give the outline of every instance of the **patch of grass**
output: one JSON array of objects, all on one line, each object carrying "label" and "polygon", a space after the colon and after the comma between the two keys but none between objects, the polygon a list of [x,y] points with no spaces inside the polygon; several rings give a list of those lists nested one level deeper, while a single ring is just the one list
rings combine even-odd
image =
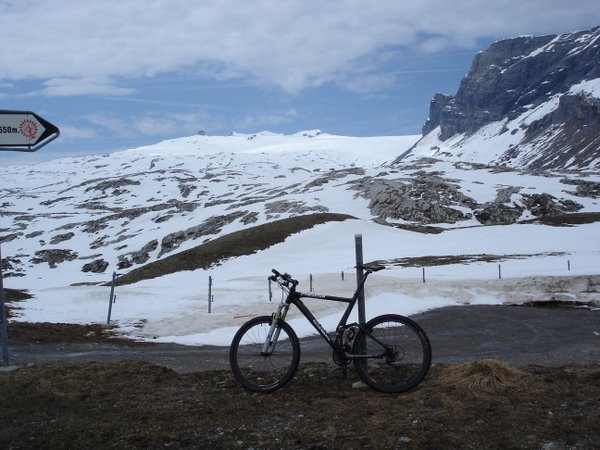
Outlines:
[{"label": "patch of grass", "polygon": [[561,214],[553,216],[546,216],[521,222],[524,223],[536,223],[538,222],[545,225],[558,226],[565,226],[594,223],[600,221],[600,212],[585,212],[583,213],[577,213]]},{"label": "patch of grass", "polygon": [[47,323],[14,322],[8,322],[8,328],[7,333],[12,344],[16,342],[28,344],[43,343],[111,343],[127,345],[134,345],[133,341],[127,339],[117,338],[111,331],[111,327],[98,324],[87,324]]},{"label": "patch of grass", "polygon": [[117,285],[127,284],[186,270],[207,269],[227,259],[252,254],[270,247],[283,241],[292,234],[311,228],[316,225],[332,221],[342,221],[354,218],[348,215],[327,213],[319,213],[288,218],[241,230],[215,239],[194,248],[187,250],[135,269],[117,279]]},{"label": "patch of grass", "polygon": [[414,232],[425,234],[439,234],[444,233],[445,229],[441,227],[437,227],[429,225],[411,224],[390,223],[384,220],[376,220],[376,222],[383,225]]},{"label": "patch of grass", "polygon": [[427,267],[448,265],[455,264],[468,264],[476,262],[500,262],[512,259],[523,259],[541,256],[559,256],[563,253],[523,254],[512,254],[504,255],[482,254],[452,255],[428,255],[416,257],[397,258],[388,260],[380,260],[374,261],[369,264],[404,267]]}]

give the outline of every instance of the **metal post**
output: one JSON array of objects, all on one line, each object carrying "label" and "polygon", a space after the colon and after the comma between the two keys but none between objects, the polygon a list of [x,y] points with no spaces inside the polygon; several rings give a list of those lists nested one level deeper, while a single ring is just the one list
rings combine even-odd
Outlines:
[{"label": "metal post", "polygon": [[[25,135],[12,134],[8,141],[4,141],[0,146],[0,151],[20,151],[35,152],[59,136],[60,131],[57,127],[31,111],[0,110],[0,114],[8,117],[10,121],[25,119],[31,116],[42,126],[37,129],[34,137],[34,141],[30,141],[26,136],[27,141],[22,140]],[[2,364],[5,368],[9,366],[7,325],[7,317],[5,309],[1,249],[0,251],[0,344],[2,348]]]},{"label": "metal post", "polygon": [[2,270],[2,262],[1,248],[0,251],[0,310],[1,308],[0,317],[0,335],[2,351],[2,363],[3,367],[8,367],[9,365],[8,345],[7,326],[7,320],[5,308],[4,295],[3,279]]},{"label": "metal post", "polygon": [[[357,286],[359,286],[363,276],[363,254],[362,235],[358,233],[355,237],[356,268],[356,272]],[[364,289],[362,289],[359,294],[358,303],[358,316],[359,324],[365,324],[366,320],[365,306],[365,302]]]},{"label": "metal post", "polygon": [[213,277],[209,276],[208,293],[208,312],[210,315],[211,311],[212,295],[212,278]]},{"label": "metal post", "polygon": [[272,295],[273,297],[272,290],[272,281],[269,276],[268,281],[268,286],[269,298],[269,302],[273,301],[272,300]]},{"label": "metal post", "polygon": [[112,304],[114,303],[114,293],[117,275],[116,272],[113,272],[112,279],[110,294],[107,321],[107,325],[109,325],[110,324],[112,308]]},{"label": "metal post", "polygon": [[344,281],[344,271],[342,271],[341,274],[341,280]]},{"label": "metal post", "polygon": [[568,271],[570,271],[571,267],[570,260],[568,260],[567,263]]},{"label": "metal post", "polygon": [[[357,286],[359,286],[364,274],[362,267],[363,265],[363,256],[362,235],[358,234],[355,237],[356,268],[356,278]],[[359,291],[358,306],[358,321],[360,326],[365,325],[366,319],[364,287]],[[367,350],[366,345],[366,339],[363,339],[359,349],[357,349],[360,354],[365,354]],[[366,359],[360,359],[359,362],[365,370],[366,368]]]},{"label": "metal post", "polygon": [[310,292],[313,292],[313,277],[311,273],[309,277]]},{"label": "metal post", "polygon": [[502,265],[498,264],[498,276],[500,280],[502,277],[501,270],[501,266]]},{"label": "metal post", "polygon": [[424,284],[426,282],[425,271],[425,267],[423,267],[422,270],[422,280]]}]

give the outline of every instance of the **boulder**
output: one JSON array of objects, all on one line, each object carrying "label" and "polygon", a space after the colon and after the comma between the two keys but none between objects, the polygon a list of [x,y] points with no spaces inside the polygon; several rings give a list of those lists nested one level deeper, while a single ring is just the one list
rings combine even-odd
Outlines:
[{"label": "boulder", "polygon": [[85,264],[82,268],[82,272],[104,273],[110,264],[103,259],[97,259],[87,264]]}]

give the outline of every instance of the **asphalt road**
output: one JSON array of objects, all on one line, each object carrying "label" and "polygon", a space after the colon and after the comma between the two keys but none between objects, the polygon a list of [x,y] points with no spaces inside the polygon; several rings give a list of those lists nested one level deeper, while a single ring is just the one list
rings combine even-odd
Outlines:
[{"label": "asphalt road", "polygon": [[[513,365],[535,365],[558,366],[566,364],[600,364],[600,309],[567,307],[523,306],[466,306],[436,309],[412,317],[425,329],[432,345],[433,363],[456,363],[489,358],[501,360]],[[121,359],[137,359],[168,367],[182,373],[218,369],[229,369],[228,348],[206,346],[196,347],[171,344],[152,344],[127,346],[112,344],[79,344],[58,343],[50,344],[8,345],[11,366],[19,366],[54,361],[74,362],[79,361],[105,361]],[[301,361],[332,361],[330,347],[319,337],[301,340]]]}]

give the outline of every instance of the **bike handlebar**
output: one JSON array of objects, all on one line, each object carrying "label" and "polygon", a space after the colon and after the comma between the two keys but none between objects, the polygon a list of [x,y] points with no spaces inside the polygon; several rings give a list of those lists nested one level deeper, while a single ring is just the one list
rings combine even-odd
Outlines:
[{"label": "bike handlebar", "polygon": [[[275,269],[272,270],[273,275],[269,277],[270,280],[276,282],[280,279],[285,283],[291,283],[294,288],[300,283],[293,278],[287,273],[282,274]],[[373,272],[376,272],[384,269],[387,267],[379,265],[375,266],[370,266],[364,265],[355,267],[365,270],[367,275]]]},{"label": "bike handlebar", "polygon": [[284,283],[290,283],[294,286],[292,287],[298,286],[299,282],[291,277],[292,276],[286,273],[282,274],[275,269],[272,269],[273,276],[272,276],[268,278],[275,282],[280,278]]},{"label": "bike handlebar", "polygon": [[272,269],[272,273],[275,275],[270,278],[280,278],[286,281],[291,281],[291,277],[290,275],[286,273],[282,274],[275,269]]}]

